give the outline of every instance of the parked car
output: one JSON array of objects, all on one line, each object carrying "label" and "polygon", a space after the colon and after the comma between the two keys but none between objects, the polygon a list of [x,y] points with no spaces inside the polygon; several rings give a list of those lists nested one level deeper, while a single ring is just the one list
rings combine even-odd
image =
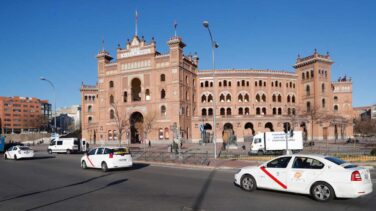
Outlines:
[{"label": "parked car", "polygon": [[26,146],[22,146],[18,145],[17,146],[13,146],[8,149],[4,154],[4,159],[12,159],[16,160],[24,158],[33,158],[34,156],[34,151],[30,148]]},{"label": "parked car", "polygon": [[353,142],[358,143],[359,143],[359,140],[357,139],[348,138],[346,142],[346,143],[350,144],[348,143],[355,143]]},{"label": "parked car", "polygon": [[239,186],[244,190],[249,191],[253,191],[257,188],[269,189],[273,190],[311,195],[316,200],[322,202],[331,201],[334,197],[341,198],[355,198],[369,194],[373,191],[373,186],[369,170],[346,162],[338,158],[328,156],[312,155],[286,155],[278,157],[259,166],[255,166],[245,167],[237,171],[235,175],[235,184]]},{"label": "parked car", "polygon": [[79,145],[80,143],[78,139],[76,138],[60,138],[56,139],[52,139],[50,145],[49,145],[47,150],[49,154],[56,153],[65,153],[69,154],[74,152],[78,152],[79,150]]},{"label": "parked car", "polygon": [[105,172],[109,170],[109,169],[122,168],[132,167],[133,163],[131,155],[128,148],[122,147],[99,147],[92,149],[81,158],[81,166],[83,169],[92,168],[101,168]]}]

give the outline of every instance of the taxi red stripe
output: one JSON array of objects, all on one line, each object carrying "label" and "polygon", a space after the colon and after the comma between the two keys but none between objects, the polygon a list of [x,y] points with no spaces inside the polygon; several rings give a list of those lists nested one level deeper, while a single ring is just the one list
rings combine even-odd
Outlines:
[{"label": "taxi red stripe", "polygon": [[92,162],[89,158],[89,156],[87,156],[87,158],[90,163],[93,168],[94,166]]},{"label": "taxi red stripe", "polygon": [[287,186],[280,181],[269,172],[264,168],[266,167],[261,166],[263,167],[260,167],[261,170],[273,180],[279,185],[283,188],[286,189],[287,189]]}]

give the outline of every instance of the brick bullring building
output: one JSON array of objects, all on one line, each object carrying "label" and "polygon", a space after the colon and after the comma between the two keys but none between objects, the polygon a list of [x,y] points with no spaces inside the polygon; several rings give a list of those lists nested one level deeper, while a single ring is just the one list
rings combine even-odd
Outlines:
[{"label": "brick bullring building", "polygon": [[[331,82],[331,66],[333,62],[328,54],[322,55],[315,50],[312,55],[302,58],[298,57],[294,65],[295,72],[264,70],[215,70],[214,75],[212,70],[198,70],[198,64],[199,58],[195,55],[183,55],[183,49],[185,45],[180,37],[175,36],[168,40],[169,53],[163,54],[157,51],[154,39],[149,42],[135,35],[132,40],[128,41],[124,49],[118,45],[115,62],[107,51],[101,50],[96,57],[98,65],[98,80],[96,85],[81,85],[82,104],[82,134],[85,139],[97,143],[104,143],[110,141],[116,141],[118,137],[117,116],[123,116],[126,120],[126,132],[122,138],[123,142],[127,139],[132,143],[141,143],[143,138],[143,122],[146,117],[151,115],[155,117],[151,131],[147,136],[152,142],[170,143],[173,137],[172,132],[173,125],[180,129],[181,136],[190,142],[199,142],[203,136],[200,130],[200,125],[204,126],[204,133],[207,139],[215,128],[218,142],[226,141],[230,133],[234,133],[239,143],[257,133],[267,131],[282,131],[284,123],[288,123],[295,130],[302,130],[306,140],[340,139],[353,136],[352,115],[352,80],[342,79],[335,82]],[[213,125],[213,100],[216,100],[216,126]]]}]

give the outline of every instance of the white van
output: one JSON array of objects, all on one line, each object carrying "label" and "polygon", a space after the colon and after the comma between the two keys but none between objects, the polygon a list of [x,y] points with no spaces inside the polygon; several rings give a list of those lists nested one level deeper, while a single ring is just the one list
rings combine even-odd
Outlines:
[{"label": "white van", "polygon": [[48,150],[47,150],[49,154],[56,153],[65,153],[69,154],[73,152],[77,152],[79,151],[79,147],[80,141],[76,138],[61,138],[57,139],[52,139],[50,145],[48,146]]},{"label": "white van", "polygon": [[251,149],[248,154],[250,155],[255,154],[261,155],[264,154],[282,154],[288,146],[288,150],[292,150],[293,152],[297,152],[303,150],[303,144],[302,131],[294,131],[292,137],[291,134],[287,134],[288,142],[286,146],[286,134],[282,131],[280,132],[270,132],[260,133],[254,136],[251,146]]}]

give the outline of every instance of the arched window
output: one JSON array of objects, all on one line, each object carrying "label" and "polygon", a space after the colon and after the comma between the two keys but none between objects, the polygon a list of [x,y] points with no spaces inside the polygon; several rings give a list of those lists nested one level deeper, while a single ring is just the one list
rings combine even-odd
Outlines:
[{"label": "arched window", "polygon": [[272,109],[273,115],[276,115],[277,113],[277,109],[275,108]]},{"label": "arched window", "polygon": [[213,82],[210,82],[210,87],[213,87]]},{"label": "arched window", "polygon": [[204,108],[203,107],[201,115],[204,116],[208,115],[207,114],[207,110]]},{"label": "arched window", "polygon": [[265,115],[267,114],[266,108],[264,106],[262,109],[262,114]]},{"label": "arched window", "polygon": [[326,104],[326,103],[325,99],[322,99],[322,108],[325,108]]},{"label": "arched window", "polygon": [[280,81],[279,83],[279,87],[282,87],[282,83]]},{"label": "arched window", "polygon": [[141,83],[140,79],[136,78],[135,78],[133,79],[132,80],[131,85],[132,89],[131,87],[131,93],[132,101],[141,101]]},{"label": "arched window", "polygon": [[266,95],[264,93],[262,96],[262,101],[265,102],[266,102]]},{"label": "arched window", "polygon": [[243,102],[243,97],[240,93],[238,96],[238,102]]},{"label": "arched window", "polygon": [[288,115],[291,115],[291,108],[288,108]]},{"label": "arched window", "polygon": [[145,91],[145,100],[150,100],[151,98],[150,91],[151,90],[147,89]]},{"label": "arched window", "polygon": [[243,108],[239,107],[241,108],[238,108],[238,113],[239,115],[243,115]]},{"label": "arched window", "polygon": [[245,115],[249,115],[250,114],[249,109],[247,106],[245,109],[245,113],[244,111]]},{"label": "arched window", "polygon": [[278,95],[278,102],[281,102],[282,100],[282,99],[281,95]]},{"label": "arched window", "polygon": [[231,81],[229,81],[228,84],[229,87],[231,87]]},{"label": "arched window", "polygon": [[123,102],[127,102],[127,92],[125,92],[127,91],[123,92]]},{"label": "arched window", "polygon": [[274,87],[274,82],[271,82],[271,86]]},{"label": "arched window", "polygon": [[278,108],[278,115],[282,115],[282,108]]},{"label": "arched window", "polygon": [[338,112],[338,105],[334,105],[334,112]]},{"label": "arched window", "polygon": [[206,96],[204,95],[202,95],[201,100],[202,103],[205,103],[206,101]]},{"label": "arched window", "polygon": [[224,80],[223,82],[223,86],[226,87],[227,87],[227,80]]},{"label": "arched window", "polygon": [[302,72],[302,77],[303,81],[305,78],[305,74],[306,73]]},{"label": "arched window", "polygon": [[226,96],[226,102],[231,102],[231,96],[232,95],[228,94]]},{"label": "arched window", "polygon": [[93,118],[91,117],[92,116],[88,117],[88,122],[90,125],[93,121]]},{"label": "arched window", "polygon": [[204,87],[204,83],[202,81],[200,84],[201,87]]},{"label": "arched window", "polygon": [[273,94],[272,99],[273,102],[276,102],[276,96],[277,95]]},{"label": "arched window", "polygon": [[245,84],[245,80],[242,80],[242,85],[244,88]]},{"label": "arched window", "polygon": [[213,110],[214,109],[210,108],[208,110],[208,115],[211,116],[213,115]]},{"label": "arched window", "polygon": [[296,109],[294,108],[292,108],[292,115],[296,115]]},{"label": "arched window", "polygon": [[287,97],[287,101],[289,104],[290,100],[290,95],[288,95]]},{"label": "arched window", "polygon": [[261,87],[262,86],[262,82],[263,81],[259,80],[259,84],[257,84]]},{"label": "arched window", "polygon": [[227,115],[231,115],[231,108],[227,108],[227,112],[226,113]]},{"label": "arched window", "polygon": [[264,82],[264,86],[266,87],[266,82]]},{"label": "arched window", "polygon": [[93,106],[89,105],[87,110],[89,111],[87,112],[92,112],[92,107]]},{"label": "arched window", "polygon": [[260,102],[261,101],[260,96],[258,93],[256,96],[256,102]]},{"label": "arched window", "polygon": [[224,94],[221,94],[220,97],[220,102],[224,102],[225,101],[225,97]]},{"label": "arched window", "polygon": [[289,83],[290,86],[288,87],[292,88],[292,82]]},{"label": "arched window", "polygon": [[337,96],[334,96],[334,100],[335,102],[339,99],[338,98]]},{"label": "arched window", "polygon": [[310,102],[307,102],[306,104],[307,112],[310,112],[311,110],[311,106]]},{"label": "arched window", "polygon": [[226,109],[222,108],[220,110],[220,115],[224,116],[225,114],[225,110]]},{"label": "arched window", "polygon": [[250,95],[246,94],[244,96],[244,102],[249,102],[249,96]]},{"label": "arched window", "polygon": [[213,102],[213,97],[210,93],[208,96],[208,102]]},{"label": "arched window", "polygon": [[162,105],[161,108],[161,114],[162,116],[166,116],[166,106]]},{"label": "arched window", "polygon": [[110,112],[110,119],[114,119],[115,117],[114,110],[111,109]]},{"label": "arched window", "polygon": [[188,76],[186,76],[186,80],[185,81],[188,86]]},{"label": "arched window", "polygon": [[295,103],[295,96],[293,94],[292,99],[292,103]]},{"label": "arched window", "polygon": [[161,99],[165,99],[166,95],[166,93],[164,89],[162,89],[161,92]]},{"label": "arched window", "polygon": [[112,95],[110,95],[109,103],[112,104],[114,104],[114,96]]},{"label": "arched window", "polygon": [[161,82],[165,82],[166,78],[165,79],[165,74],[161,74],[160,76],[160,80]]},{"label": "arched window", "polygon": [[222,86],[222,82],[220,80],[219,85],[220,88]]},{"label": "arched window", "polygon": [[256,88],[258,84],[256,80],[255,82],[255,86]]},{"label": "arched window", "polygon": [[205,81],[205,87],[209,87],[209,82],[207,81]]},{"label": "arched window", "polygon": [[309,72],[306,72],[306,79],[309,79]]},{"label": "arched window", "polygon": [[114,82],[113,81],[109,81],[109,88],[113,88],[114,86]]},{"label": "arched window", "polygon": [[314,72],[315,71],[311,70],[311,78],[315,77],[314,76]]},{"label": "arched window", "polygon": [[325,85],[326,84],[322,83],[321,87],[322,89],[323,94],[325,91]]},{"label": "arched window", "polygon": [[237,81],[237,85],[239,88],[240,84],[240,81]]},{"label": "arched window", "polygon": [[310,86],[308,84],[306,87],[306,95],[309,96],[310,94]]},{"label": "arched window", "polygon": [[260,115],[261,113],[261,111],[259,107],[257,107],[256,110],[256,115]]}]

